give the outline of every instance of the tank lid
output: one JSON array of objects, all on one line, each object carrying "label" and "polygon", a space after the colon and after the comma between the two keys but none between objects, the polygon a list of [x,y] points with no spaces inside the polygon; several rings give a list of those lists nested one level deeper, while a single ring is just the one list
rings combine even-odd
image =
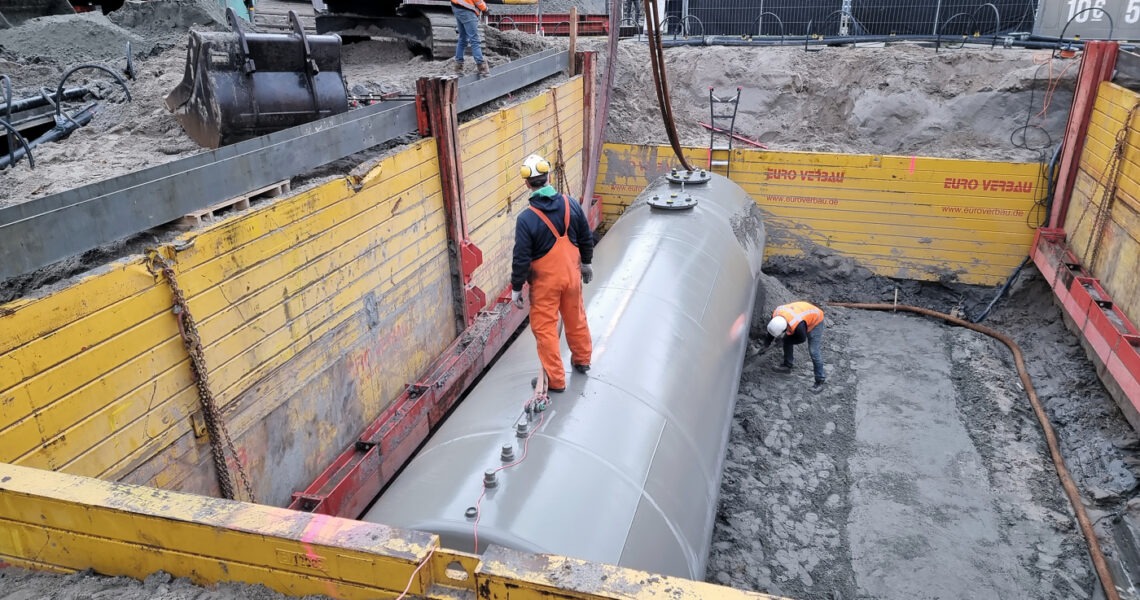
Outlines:
[{"label": "tank lid", "polygon": [[664,177],[672,183],[693,185],[707,183],[711,178],[710,172],[704,169],[690,170],[682,170],[674,168]]},{"label": "tank lid", "polygon": [[668,194],[655,194],[648,199],[647,204],[652,207],[667,210],[683,210],[690,209],[696,206],[698,202],[692,195],[683,191],[679,193],[673,191]]}]

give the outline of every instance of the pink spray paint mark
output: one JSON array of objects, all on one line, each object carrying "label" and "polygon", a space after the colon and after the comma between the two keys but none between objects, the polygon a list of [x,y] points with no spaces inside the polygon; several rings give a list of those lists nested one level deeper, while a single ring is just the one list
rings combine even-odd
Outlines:
[{"label": "pink spray paint mark", "polygon": [[[311,543],[332,525],[330,516],[322,514],[313,514],[301,535],[300,541],[307,557],[311,564],[315,565],[318,570],[324,571],[323,558],[317,554]],[[330,579],[325,579],[326,595],[332,598],[340,598],[336,584]]]},{"label": "pink spray paint mark", "polygon": [[910,157],[909,169],[909,173],[912,174],[915,172],[916,164],[916,158],[917,157],[914,156]]}]

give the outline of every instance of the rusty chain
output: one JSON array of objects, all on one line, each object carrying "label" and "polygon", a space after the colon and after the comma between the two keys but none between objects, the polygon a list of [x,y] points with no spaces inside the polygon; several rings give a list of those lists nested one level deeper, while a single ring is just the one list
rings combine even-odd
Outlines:
[{"label": "rusty chain", "polygon": [[569,190],[565,174],[565,169],[560,122],[560,117],[557,100],[557,93],[556,89],[552,89],[551,94],[555,120],[556,143],[557,147],[555,165],[555,174],[556,182],[559,191],[571,197],[572,195]]},{"label": "rusty chain", "polygon": [[[1126,143],[1133,119],[1140,108],[1140,103],[1132,107],[1123,123],[1122,128],[1117,133],[1113,150],[1105,172],[1105,188],[1092,225],[1085,249],[1086,260],[1089,269],[1094,269],[1101,250],[1102,243],[1111,215],[1119,182],[1121,165]],[[1077,224],[1078,228],[1085,215],[1083,211]],[[1092,203],[1090,198],[1085,210],[1087,211]]]},{"label": "rusty chain", "polygon": [[178,324],[179,332],[188,353],[209,440],[214,464],[221,493],[226,499],[237,499],[225,453],[227,449],[233,458],[248,501],[256,501],[243,466],[225,424],[223,416],[209,387],[208,372],[204,349],[194,320],[182,290],[178,284],[172,265],[156,250],[151,250],[146,265],[152,274],[164,276],[171,289],[174,303],[172,311]]}]

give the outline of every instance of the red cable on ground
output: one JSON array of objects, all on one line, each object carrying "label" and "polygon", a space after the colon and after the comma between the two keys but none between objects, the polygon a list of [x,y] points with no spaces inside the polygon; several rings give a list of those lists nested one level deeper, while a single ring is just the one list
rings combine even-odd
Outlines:
[{"label": "red cable on ground", "polygon": [[833,306],[858,309],[887,311],[902,310],[932,317],[985,334],[1002,342],[1011,350],[1022,384],[1042,429],[1061,484],[1076,514],[1078,523],[1089,547],[1090,556],[1103,588],[1107,600],[1121,600],[1106,563],[1090,519],[1080,499],[1080,495],[1061,454],[1055,432],[1040,402],[1027,369],[1020,347],[1009,337],[993,329],[925,308],[905,305],[867,303],[828,302]]}]

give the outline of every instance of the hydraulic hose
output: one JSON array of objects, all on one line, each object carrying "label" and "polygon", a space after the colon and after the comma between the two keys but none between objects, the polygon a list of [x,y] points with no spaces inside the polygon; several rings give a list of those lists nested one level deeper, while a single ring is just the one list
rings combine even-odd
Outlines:
[{"label": "hydraulic hose", "polygon": [[683,154],[677,133],[668,92],[666,73],[660,33],[660,25],[656,0],[644,0],[645,16],[647,24],[647,32],[652,74],[665,129],[672,148],[678,160],[686,170],[693,170]]},{"label": "hydraulic hose", "polygon": [[1060,452],[1056,435],[1038,397],[1027,369],[1020,347],[1008,336],[988,327],[969,322],[943,313],[915,306],[875,303],[828,302],[831,306],[868,310],[911,312],[935,318],[985,334],[1004,343],[1012,352],[1020,379],[1043,432],[1061,484],[1076,514],[1078,523],[1089,547],[1089,553],[1105,594],[1106,600],[1121,600],[1108,568],[1090,519],[1081,501],[1079,493]]}]

